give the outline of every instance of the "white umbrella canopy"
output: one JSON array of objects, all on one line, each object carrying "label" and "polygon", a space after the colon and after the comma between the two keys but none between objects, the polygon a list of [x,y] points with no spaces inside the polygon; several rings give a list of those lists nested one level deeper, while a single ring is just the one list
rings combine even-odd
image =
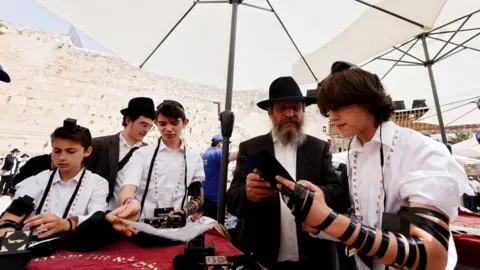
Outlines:
[{"label": "white umbrella canopy", "polygon": [[[305,57],[316,75],[320,80],[329,74],[331,65],[334,61],[343,60],[360,65],[391,50],[393,45],[405,52],[414,42],[401,46],[399,45],[420,34],[436,28],[466,14],[480,9],[480,1],[474,0],[457,0],[453,1],[441,0],[385,0],[376,5],[382,8],[425,26],[422,28],[374,8],[369,9],[352,24],[341,33],[327,43],[311,52],[307,52]],[[400,67],[408,63],[401,63],[385,77],[383,81],[387,89],[395,100],[429,99],[433,96],[427,71],[423,65],[415,67]],[[462,63],[471,63],[473,59],[480,59],[480,52],[465,50],[451,58],[442,61],[442,66],[434,65],[435,80],[438,79],[439,91],[449,93],[474,89],[475,85],[465,83],[474,80],[472,76],[476,69],[475,65],[460,65],[465,69],[453,70]],[[392,67],[395,62],[378,60],[365,65],[364,68],[383,77]],[[307,71],[298,58],[296,63],[293,67],[293,76],[302,84],[315,83],[308,75]],[[431,59],[440,49],[444,43],[433,39],[427,39]],[[451,41],[458,44],[480,31],[465,31],[457,34]],[[426,59],[421,41],[416,43],[411,51],[412,55],[422,60]],[[467,29],[480,27],[480,13],[471,17],[462,28]],[[382,58],[395,59],[402,57],[403,51],[394,50]],[[456,30],[463,20],[437,31]],[[433,36],[447,41],[453,33],[448,33]],[[416,59],[407,55],[402,60],[408,62],[420,62]],[[471,47],[480,49],[480,46],[474,46],[479,41],[473,40],[468,43]],[[456,46],[448,45],[442,50],[444,54]],[[455,80],[448,79],[455,76]]]},{"label": "white umbrella canopy", "polygon": [[[359,64],[383,52],[415,35],[420,33],[424,30],[417,26],[399,19],[391,15],[376,9],[370,8],[351,25],[338,35],[322,46],[313,51],[309,51],[305,57],[308,62],[312,62],[311,67],[316,75],[321,79],[329,74],[331,65],[334,61],[343,60]],[[406,17],[428,27],[426,29],[433,28],[436,21],[445,4],[446,0],[385,0],[377,3],[377,6],[387,10]],[[308,75],[308,71],[302,64],[298,58],[293,68],[293,75],[300,83],[304,84],[315,83]]]},{"label": "white umbrella canopy", "polygon": [[469,139],[456,144],[452,145],[452,150],[453,154],[458,155],[459,155],[471,158],[480,158],[480,145],[476,139],[477,138],[471,138]]},{"label": "white umbrella canopy", "polygon": [[[480,124],[480,95],[474,97],[454,102],[447,104],[441,106],[441,110],[445,126],[470,125],[476,124]],[[438,121],[437,114],[434,107],[432,108],[420,118],[416,122],[439,125]]]},{"label": "white umbrella canopy", "polygon": [[[41,4],[67,21],[114,53],[133,65],[146,71],[224,89],[226,84],[229,50],[230,26],[232,7],[227,3],[201,3],[205,2],[227,2],[229,1],[158,0],[100,0],[36,0]],[[351,0],[304,0],[300,1],[282,0],[246,0],[239,5],[237,26],[234,89],[244,90],[255,89],[266,89],[275,78],[291,74],[291,66],[300,56],[298,52],[273,12],[247,6],[251,4],[267,9],[273,7],[298,47],[300,51],[312,50],[325,42],[348,26],[369,7]],[[191,10],[157,50],[155,49],[169,33],[175,25],[192,6]]]}]

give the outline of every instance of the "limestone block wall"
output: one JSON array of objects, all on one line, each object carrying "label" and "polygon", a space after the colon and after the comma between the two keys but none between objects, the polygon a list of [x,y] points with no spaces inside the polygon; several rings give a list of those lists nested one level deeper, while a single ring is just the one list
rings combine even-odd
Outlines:
[{"label": "limestone block wall", "polygon": [[[166,99],[174,99],[179,101],[185,106],[190,122],[184,134],[187,144],[201,151],[208,146],[212,136],[220,131],[216,102],[221,101],[223,111],[225,95],[224,90],[141,71],[115,56],[100,53],[77,48],[73,46],[68,36],[64,36],[5,22],[0,22],[0,63],[13,79],[11,84],[0,83],[0,153],[5,153],[16,147],[25,153],[34,154],[50,152],[49,134],[67,117],[76,118],[79,124],[89,127],[93,136],[113,134],[121,130],[121,115],[119,111],[125,107],[130,99],[137,96],[146,96],[152,98],[157,104]],[[269,131],[271,126],[267,113],[257,108],[256,103],[268,96],[267,84],[266,89],[251,91],[235,91],[233,95],[233,110],[236,116],[234,132],[232,139],[234,147],[244,140]],[[328,125],[326,119],[319,114],[315,106],[307,108],[306,119],[306,133],[326,140]],[[156,130],[149,133],[147,142],[153,143],[160,134]]]}]

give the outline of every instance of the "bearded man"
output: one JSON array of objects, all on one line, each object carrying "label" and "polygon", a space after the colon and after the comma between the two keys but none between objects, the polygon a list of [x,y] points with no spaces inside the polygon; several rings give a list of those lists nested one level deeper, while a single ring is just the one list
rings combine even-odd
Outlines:
[{"label": "bearded man", "polygon": [[257,106],[267,111],[273,125],[272,130],[268,134],[256,137],[241,143],[239,147],[238,159],[233,181],[227,195],[227,208],[230,213],[242,219],[242,226],[240,230],[237,244],[240,249],[248,254],[253,254],[256,260],[269,269],[281,270],[286,269],[337,269],[335,245],[331,242],[312,238],[309,234],[303,232],[301,223],[297,222],[282,199],[278,191],[249,168],[246,161],[247,157],[264,148],[271,152],[294,179],[308,179],[323,190],[328,204],[341,212],[345,212],[349,202],[348,198],[331,162],[331,156],[328,143],[319,139],[303,133],[303,115],[306,107],[316,102],[315,98],[303,96],[299,87],[292,77],[280,77],[271,84],[269,90],[269,99],[258,103]]}]

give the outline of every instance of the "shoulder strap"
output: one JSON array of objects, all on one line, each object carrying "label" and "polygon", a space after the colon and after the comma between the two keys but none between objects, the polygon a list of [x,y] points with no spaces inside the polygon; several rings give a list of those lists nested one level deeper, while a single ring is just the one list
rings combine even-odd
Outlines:
[{"label": "shoulder strap", "polygon": [[118,163],[118,167],[117,172],[122,170],[125,165],[126,165],[133,154],[139,147],[134,147],[130,149],[130,150],[124,158]]},{"label": "shoulder strap", "polygon": [[40,214],[46,199],[50,190],[53,180],[53,178],[57,170],[56,168],[51,174],[49,180],[45,189],[41,200],[38,206],[36,211],[36,215],[38,215]]},{"label": "shoulder strap", "polygon": [[154,164],[155,164],[156,157],[158,153],[160,146],[162,138],[161,136],[158,141],[158,143],[156,147],[151,161],[147,179],[144,193],[142,197],[141,205],[140,216],[141,216],[148,191]]}]

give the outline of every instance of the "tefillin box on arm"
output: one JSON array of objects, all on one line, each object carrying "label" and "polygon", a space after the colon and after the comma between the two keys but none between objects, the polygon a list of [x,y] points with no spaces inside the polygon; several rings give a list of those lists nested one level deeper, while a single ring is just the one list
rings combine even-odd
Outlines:
[{"label": "tefillin box on arm", "polygon": [[[31,230],[23,230],[24,222],[16,222],[12,220],[3,219],[5,220],[0,221],[0,229],[11,228],[13,231],[6,232],[4,236],[0,238],[0,269],[19,270],[26,269],[32,256],[31,252],[29,248],[32,232]],[[31,214],[34,209],[33,197],[25,196],[13,201],[6,211],[11,214],[19,217],[24,216],[24,220]]]}]

